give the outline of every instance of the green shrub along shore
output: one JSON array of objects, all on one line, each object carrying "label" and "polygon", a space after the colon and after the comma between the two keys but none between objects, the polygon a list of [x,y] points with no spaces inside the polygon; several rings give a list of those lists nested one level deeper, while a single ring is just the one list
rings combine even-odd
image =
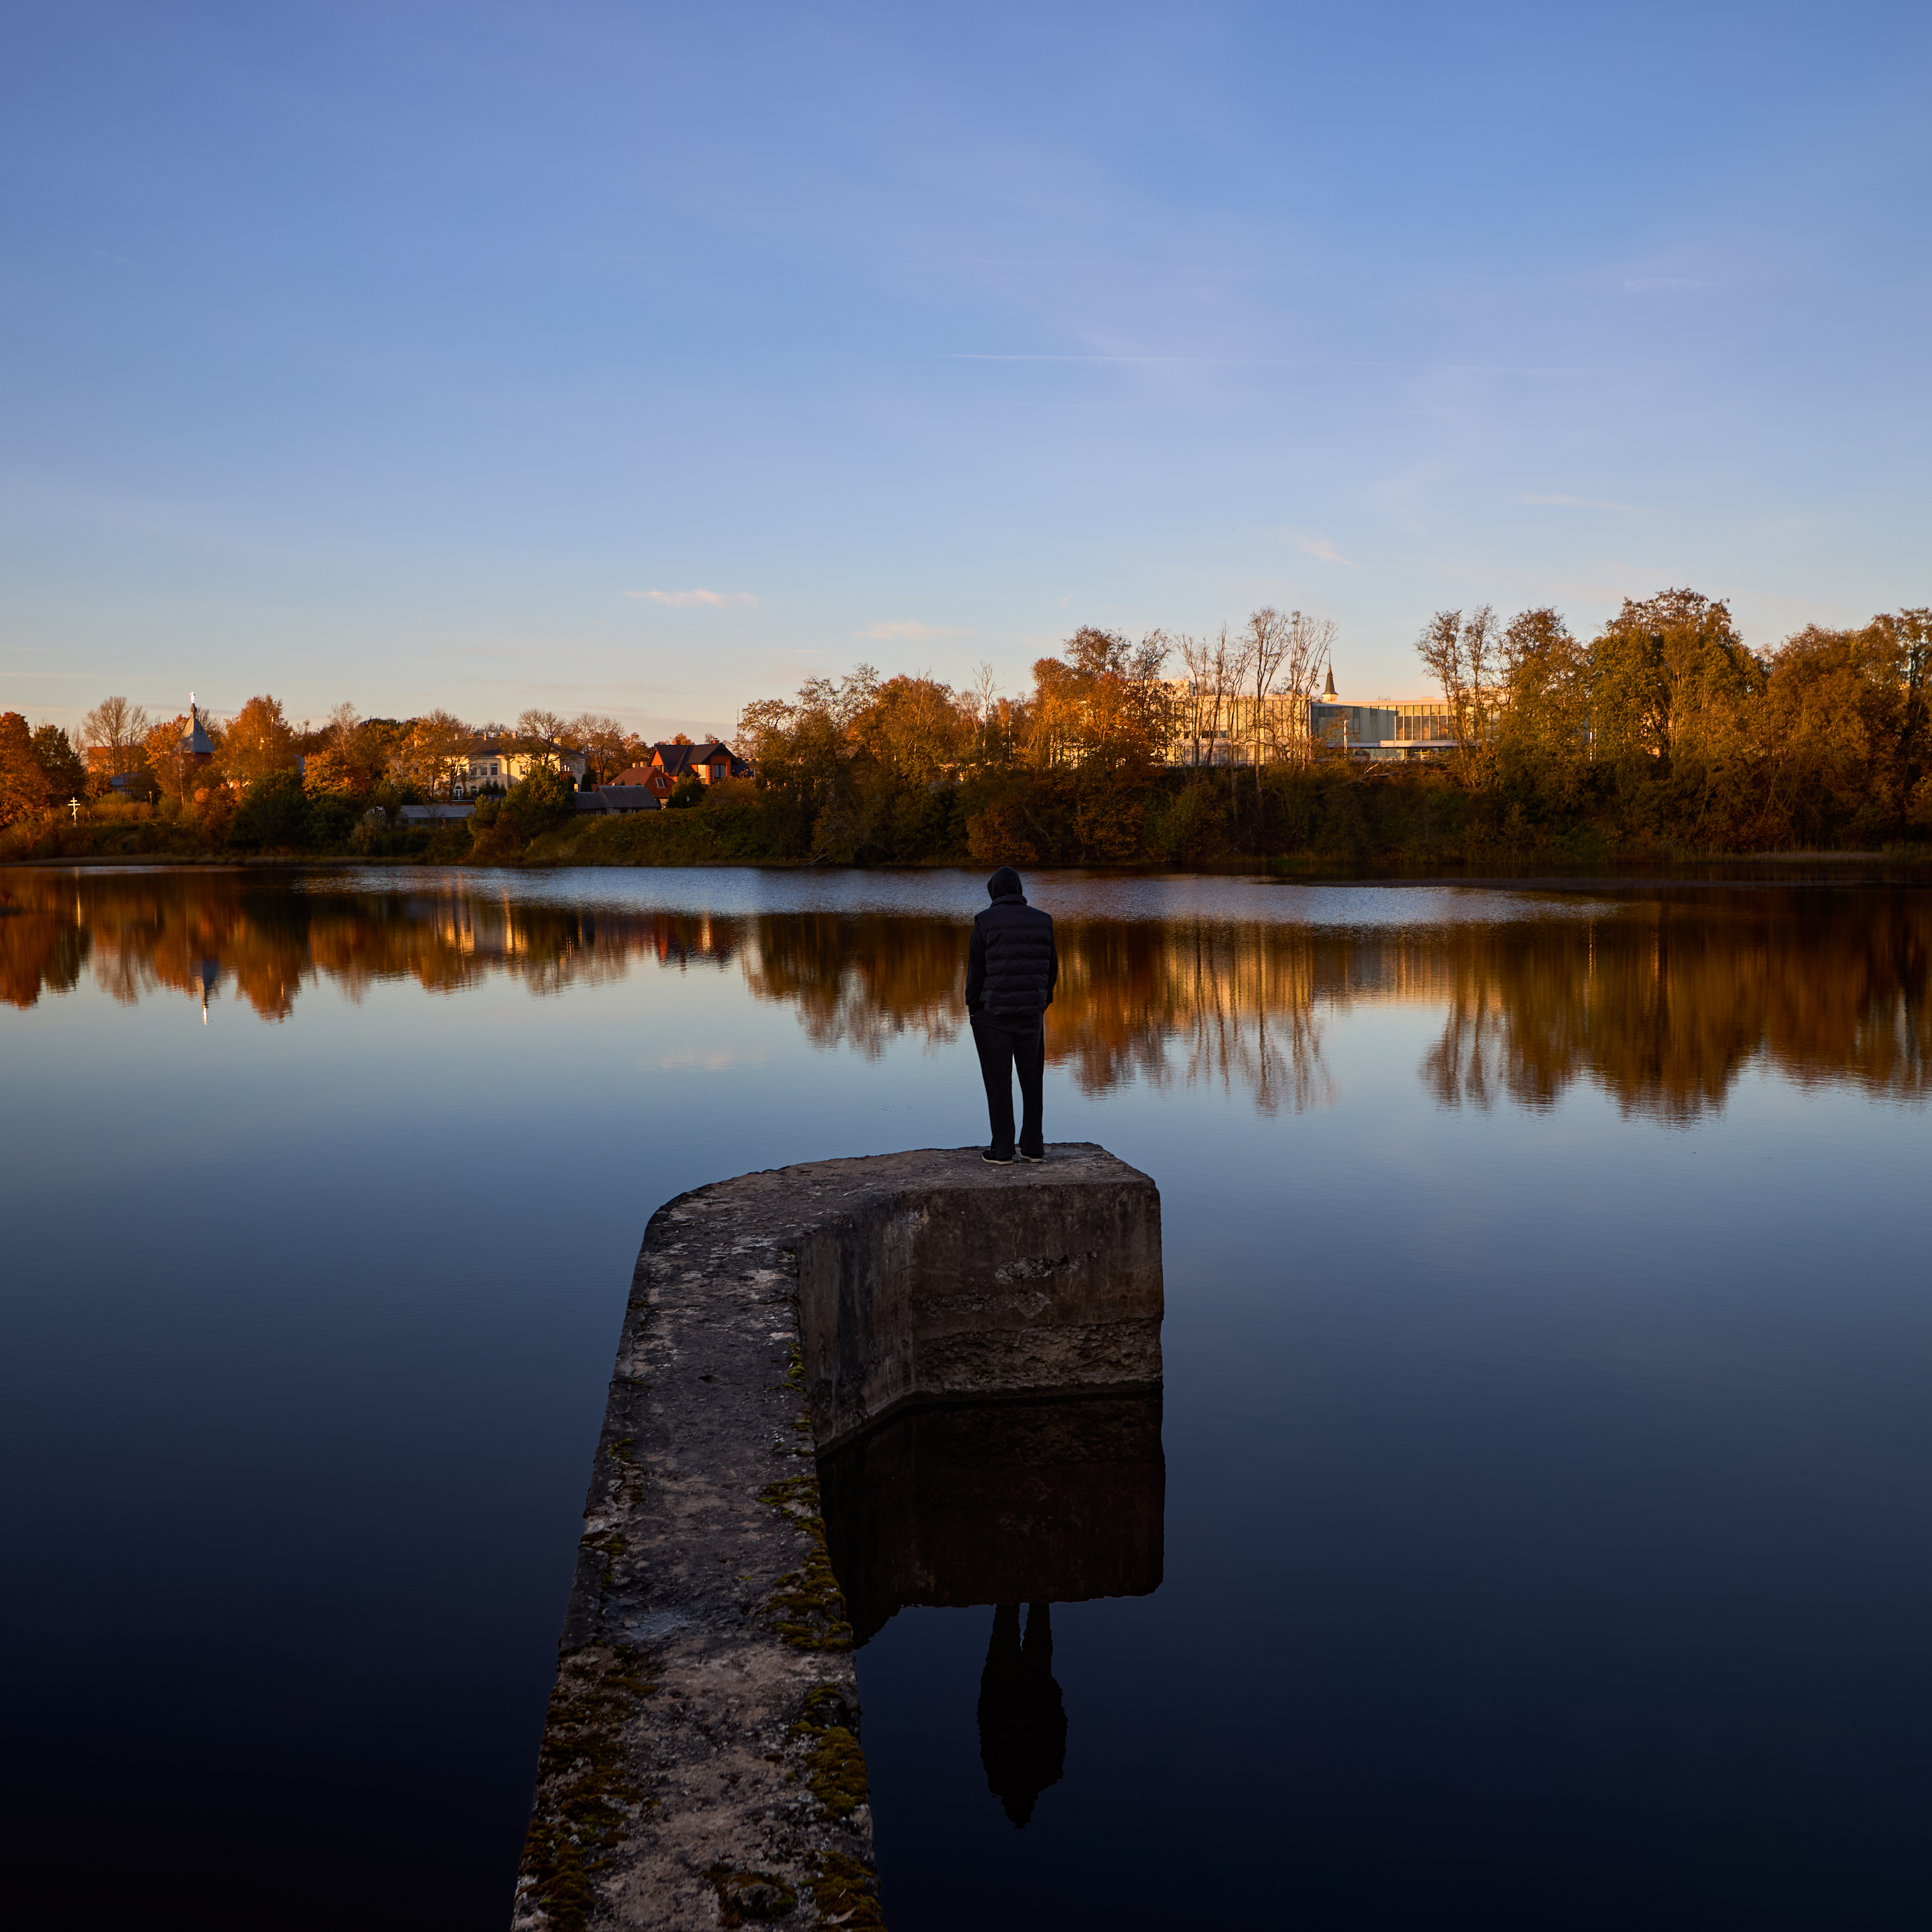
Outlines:
[{"label": "green shrub along shore", "polygon": [[[1679,590],[1626,604],[1594,639],[1574,638],[1556,610],[1437,612],[1417,643],[1454,734],[1430,760],[1370,762],[1320,739],[1308,707],[1333,630],[1264,609],[1234,639],[1126,638],[1085,628],[1034,667],[1034,690],[1014,698],[907,675],[881,680],[868,667],[746,708],[735,741],[753,776],[679,784],[667,808],[618,816],[582,810],[559,757],[568,748],[608,777],[650,751],[609,720],[527,713],[512,734],[537,767],[466,820],[420,831],[404,824],[404,803],[448,794],[468,728],[442,712],[412,721],[360,719],[345,705],[329,725],[296,731],[272,698],[256,698],[217,736],[215,762],[183,765],[178,718],[134,741],[123,699],[89,716],[98,736],[121,730],[148,799],[116,796],[57,804],[83,774],[65,734],[0,714],[0,860],[344,859],[534,866],[790,865],[1563,870],[1802,852],[1932,857],[1932,609],[1902,610],[1852,631],[1807,628],[1772,650],[1747,649],[1723,603]],[[1237,762],[1170,763],[1174,747],[1232,754]],[[1292,721],[1226,731],[1238,697],[1249,718]],[[1163,662],[1178,650],[1190,676],[1165,680]]]},{"label": "green shrub along shore", "polygon": [[[556,827],[532,842],[526,861],[553,865],[701,865],[827,862],[850,865],[1030,865],[1213,870],[1266,865],[1288,869],[1575,868],[1738,855],[1733,850],[1684,840],[1665,796],[1605,801],[1605,809],[1532,823],[1516,800],[1472,792],[1442,770],[1395,766],[1264,770],[1257,796],[1252,771],[1204,776],[1165,771],[1146,782],[1118,814],[1132,820],[1131,842],[1118,829],[1102,850],[1082,838],[1081,813],[1067,787],[1025,776],[998,784],[963,784],[929,794],[886,827],[850,824],[813,850],[796,817],[742,781],[716,788],[698,812],[644,814]],[[1808,848],[1932,857],[1932,830],[1916,839],[1849,838]]]},{"label": "green shrub along shore", "polygon": [[781,793],[746,779],[715,784],[694,808],[608,816],[574,812],[562,784],[537,774],[500,802],[482,800],[472,820],[422,832],[311,811],[306,819],[292,788],[244,799],[224,838],[154,807],[125,808],[79,823],[10,827],[0,835],[0,862],[376,862],[566,866],[1023,865],[1180,869],[1576,871],[1802,851],[1874,854],[1932,864],[1932,828],[1870,824],[1854,813],[1803,841],[1759,848],[1697,840],[1696,798],[1666,782],[1600,785],[1562,810],[1533,818],[1520,796],[1470,788],[1449,769],[1335,765],[1212,772],[1159,771],[1106,803],[1108,836],[1099,850],[1090,835],[1094,812],[1071,776],[1023,773],[943,784],[825,824]]}]

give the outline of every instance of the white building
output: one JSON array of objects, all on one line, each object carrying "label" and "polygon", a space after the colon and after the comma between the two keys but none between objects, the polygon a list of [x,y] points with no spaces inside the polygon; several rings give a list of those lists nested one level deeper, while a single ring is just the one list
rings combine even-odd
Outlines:
[{"label": "white building", "polygon": [[1199,692],[1185,680],[1170,681],[1181,728],[1169,747],[1168,763],[1186,765],[1244,766],[1300,757],[1312,743],[1367,760],[1400,760],[1438,756],[1456,748],[1454,716],[1443,699],[1342,700],[1336,695],[1331,671],[1323,693],[1316,698],[1284,694],[1257,700],[1252,696]]},{"label": "white building", "polygon": [[499,736],[475,740],[466,756],[458,760],[452,770],[452,796],[458,799],[474,799],[488,785],[506,790],[542,763],[556,764],[580,783],[588,766],[585,753],[554,747],[534,752],[516,748],[512,741]]}]

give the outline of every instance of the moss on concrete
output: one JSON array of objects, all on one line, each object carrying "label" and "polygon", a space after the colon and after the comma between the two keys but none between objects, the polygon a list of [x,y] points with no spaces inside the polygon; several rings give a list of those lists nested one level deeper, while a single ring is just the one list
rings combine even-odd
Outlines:
[{"label": "moss on concrete", "polygon": [[774,1482],[761,1492],[761,1500],[790,1517],[808,1538],[808,1550],[803,1567],[780,1576],[766,1606],[774,1628],[794,1648],[815,1652],[850,1651],[854,1643],[842,1594],[830,1561],[824,1523],[820,1514],[816,1471]]},{"label": "moss on concrete", "polygon": [[851,1932],[885,1932],[885,1922],[878,1900],[877,1874],[869,1864],[838,1852],[826,1852],[815,1857],[811,1896],[822,1925],[844,1925]]},{"label": "moss on concrete", "polygon": [[644,1701],[658,1688],[644,1673],[642,1654],[631,1647],[598,1646],[563,1658],[550,1702],[538,1762],[538,1786],[544,1798],[526,1838],[519,1892],[542,1910],[556,1932],[584,1932],[594,1905],[596,1875],[614,1856],[628,1822],[650,1803],[626,1774],[624,1732]]},{"label": "moss on concrete", "polygon": [[[832,1568],[820,1502],[810,1414],[802,1407],[794,1427],[802,1438],[794,1454],[814,1459],[808,1472],[770,1484],[761,1493],[761,1500],[790,1517],[809,1538],[810,1546],[803,1568],[780,1577],[766,1606],[778,1631],[796,1648],[814,1651],[850,1651],[854,1642],[843,1596]],[[802,1348],[794,1342],[790,1353],[784,1386],[802,1400],[806,1386]]]},{"label": "moss on concrete", "polygon": [[807,1782],[815,1798],[830,1817],[843,1822],[869,1799],[867,1763],[857,1736],[857,1721],[847,1688],[839,1684],[818,1686],[806,1694],[801,1718],[791,1727],[790,1737],[807,1744]]},{"label": "moss on concrete", "polygon": [[748,1922],[770,1922],[788,1916],[797,1904],[797,1892],[783,1880],[769,1874],[738,1870],[722,1864],[712,1867],[707,1874],[718,1895],[720,1922],[726,1928],[736,1928]]}]

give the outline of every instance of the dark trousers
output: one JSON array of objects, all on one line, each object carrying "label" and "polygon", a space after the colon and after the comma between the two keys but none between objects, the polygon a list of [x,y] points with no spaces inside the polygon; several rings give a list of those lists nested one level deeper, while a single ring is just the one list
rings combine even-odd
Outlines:
[{"label": "dark trousers", "polygon": [[1042,1102],[1044,1058],[1043,1022],[1003,1022],[984,1013],[973,1016],[971,1024],[988,1100],[992,1148],[994,1152],[1011,1154],[1015,1147],[1012,1076],[1018,1073],[1024,1116],[1018,1144],[1029,1154],[1043,1150]]}]

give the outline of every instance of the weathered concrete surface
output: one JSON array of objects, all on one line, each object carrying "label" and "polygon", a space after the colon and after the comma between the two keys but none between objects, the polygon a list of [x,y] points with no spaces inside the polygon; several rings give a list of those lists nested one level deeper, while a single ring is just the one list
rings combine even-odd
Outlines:
[{"label": "weathered concrete surface", "polygon": [[798,1364],[794,1225],[772,1200],[752,1204],[729,1182],[673,1201],[651,1219],[636,1270],[594,1468],[513,1916],[516,1928],[716,1927],[748,1918],[784,1924],[878,1925],[850,1635],[824,1553],[810,1429]]},{"label": "weathered concrete surface", "polygon": [[1159,1384],[1163,1299],[1159,1194],[1152,1180],[1091,1144],[1061,1144],[1044,1163],[994,1168],[976,1159],[976,1151],[910,1154],[784,1170],[782,1186],[799,1204],[798,1270],[806,1375],[820,1450],[827,1450],[909,1400],[1104,1388],[1121,1391]]},{"label": "weathered concrete surface", "polygon": [[[988,1168],[972,1148],[827,1162],[739,1178],[681,1196],[652,1217],[637,1266],[594,1468],[513,1918],[518,1932],[764,1924],[880,1926],[850,1624],[826,1554],[814,1448],[917,1396],[1148,1388],[1160,1382],[1160,1203],[1152,1183],[1092,1145],[1054,1147],[1042,1166]],[[820,1364],[809,1406],[805,1361]]]}]

